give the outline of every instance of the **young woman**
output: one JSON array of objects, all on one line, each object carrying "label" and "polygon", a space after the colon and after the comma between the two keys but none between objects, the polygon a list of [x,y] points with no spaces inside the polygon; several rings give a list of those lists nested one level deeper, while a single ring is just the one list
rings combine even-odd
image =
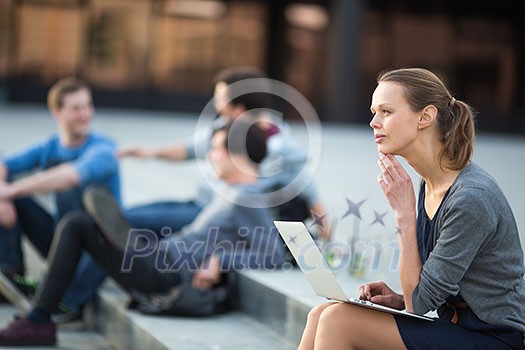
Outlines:
[{"label": "young woman", "polygon": [[[471,161],[474,138],[474,118],[471,108],[465,103],[454,98],[436,75],[424,69],[411,68],[388,71],[379,75],[377,88],[373,94],[371,109],[373,117],[371,123],[378,149],[380,173],[378,182],[395,214],[400,252],[400,276],[403,294],[397,294],[383,282],[373,282],[360,286],[359,295],[363,299],[420,315],[436,309],[440,318],[433,322],[393,315],[343,303],[330,303],[317,306],[310,312],[299,349],[524,349],[525,313],[525,301],[524,258],[513,213],[498,184],[487,172]],[[402,156],[422,177],[417,206],[411,178],[394,156]]]}]

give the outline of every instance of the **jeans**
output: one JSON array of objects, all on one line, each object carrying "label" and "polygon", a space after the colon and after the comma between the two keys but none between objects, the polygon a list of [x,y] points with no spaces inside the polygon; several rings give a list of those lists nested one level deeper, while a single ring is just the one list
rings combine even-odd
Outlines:
[{"label": "jeans", "polygon": [[42,257],[47,257],[51,241],[53,236],[55,223],[53,217],[45,210],[33,200],[29,198],[21,198],[14,201],[17,214],[17,221],[14,229],[8,229],[0,226],[0,265],[2,271],[9,272],[23,273],[24,271],[22,246],[21,245],[22,231]]},{"label": "jeans", "polygon": [[[14,201],[18,219],[14,229],[7,229],[0,226],[0,266],[2,271],[9,272],[24,273],[23,254],[21,247],[21,236],[23,232],[42,257],[46,258],[49,253],[55,230],[56,220],[43,208],[31,198],[19,198]],[[84,304],[92,298],[105,277],[104,273],[92,260],[87,254],[83,254],[73,281],[65,293],[63,301],[69,308],[78,312]],[[67,208],[67,198],[78,198],[72,193],[62,192],[57,207]],[[70,208],[78,208],[79,200],[75,203],[71,202]]]},{"label": "jeans", "polygon": [[163,292],[181,283],[181,276],[176,273],[166,273],[156,269],[156,255],[152,254],[134,260],[130,271],[122,271],[121,267],[124,257],[124,253],[111,245],[102,234],[90,216],[81,212],[73,212],[68,214],[62,219],[57,228],[53,243],[53,249],[50,253],[50,261],[47,275],[36,296],[36,308],[50,314],[56,307],[67,287],[72,281],[77,265],[81,258],[82,251],[87,251],[96,263],[125,290],[132,291],[136,290],[144,293]]},{"label": "jeans", "polygon": [[102,283],[106,276],[104,272],[88,253],[83,253],[77,266],[76,273],[75,273],[71,282],[68,286],[62,298],[62,303],[69,307],[73,311],[80,312],[82,308],[89,300],[93,298],[98,288]]},{"label": "jeans", "polygon": [[192,222],[202,210],[201,206],[192,201],[185,202],[158,202],[139,206],[124,210],[124,216],[130,223],[133,228],[150,230],[158,234],[162,232],[164,234],[177,232],[184,226]]}]

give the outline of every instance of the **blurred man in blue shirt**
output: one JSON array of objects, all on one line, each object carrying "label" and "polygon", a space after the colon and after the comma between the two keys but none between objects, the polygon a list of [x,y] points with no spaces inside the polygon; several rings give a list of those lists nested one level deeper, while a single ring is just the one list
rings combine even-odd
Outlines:
[{"label": "blurred man in blue shirt", "polygon": [[[23,253],[21,247],[21,236],[23,232],[44,259],[48,255],[56,224],[64,215],[72,210],[82,209],[81,193],[89,184],[98,184],[108,189],[120,201],[120,182],[118,162],[115,156],[116,144],[105,135],[91,131],[91,123],[94,113],[91,91],[85,83],[75,78],[70,77],[60,80],[52,86],[48,94],[48,107],[57,125],[57,132],[17,153],[8,156],[0,161],[0,267],[3,273],[10,277],[24,274]],[[63,299],[69,307],[78,310],[93,294],[104,278],[104,273],[85,255],[77,271],[76,278]],[[46,193],[53,193],[56,212],[52,213],[37,203],[31,196]]]}]

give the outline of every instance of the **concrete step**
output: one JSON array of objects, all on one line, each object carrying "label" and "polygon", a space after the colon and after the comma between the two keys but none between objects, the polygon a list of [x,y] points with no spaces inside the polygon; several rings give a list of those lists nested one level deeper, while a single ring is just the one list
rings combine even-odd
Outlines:
[{"label": "concrete step", "polygon": [[[262,271],[249,270],[237,272],[236,298],[238,311],[222,315],[204,318],[149,316],[127,309],[128,295],[108,279],[99,293],[99,298],[94,310],[88,314],[96,315],[95,323],[111,345],[119,349],[258,349],[295,349],[300,340],[306,321],[307,314],[312,307],[328,300],[316,295],[311,286],[301,271],[296,268],[271,271]],[[357,295],[358,286],[371,278],[365,275],[361,278],[352,277],[346,270],[335,275],[339,282],[348,295]],[[387,274],[375,272],[373,278],[385,280],[393,289],[400,290],[400,285],[396,273]]]},{"label": "concrete step", "polygon": [[[314,306],[328,301],[327,299],[317,296],[301,271],[297,267],[293,269],[273,271],[245,271],[239,272],[238,284],[239,302],[239,308],[257,321],[268,327],[280,336],[294,344],[299,344],[309,310]],[[351,276],[345,271],[335,276],[348,296],[357,296],[358,287],[370,278],[356,278]],[[382,279],[395,289],[400,290],[400,285],[396,274],[387,275],[376,273],[373,279]]]},{"label": "concrete step", "polygon": [[257,321],[268,327],[280,336],[294,344],[298,344],[305,324],[307,315],[311,307],[326,300],[315,295],[307,281],[299,270],[291,271],[244,271],[239,273],[238,284],[238,294],[239,308]]},{"label": "concrete step", "polygon": [[[257,321],[245,312],[239,311],[213,317],[200,318],[149,316],[127,309],[128,294],[108,277],[98,292],[98,297],[84,309],[83,321],[59,327],[59,349],[141,349],[167,349],[194,350],[248,349],[261,350],[265,349],[290,350],[297,348],[295,343],[289,341],[265,324]],[[36,254],[32,246],[24,238],[23,242],[29,276],[41,276],[46,262]],[[18,311],[7,304],[5,308],[0,308],[0,320],[2,325],[7,324]],[[265,298],[264,294],[255,298]],[[249,294],[248,290],[242,294]]]},{"label": "concrete step", "polygon": [[294,344],[284,339],[271,329],[255,320],[242,311],[237,311],[218,316],[202,318],[149,316],[125,308],[129,296],[113,283],[107,281],[99,293],[99,297],[96,307],[96,317],[98,328],[112,346],[117,349],[170,349],[193,350],[248,349],[261,350],[266,349],[289,350],[296,348]]}]

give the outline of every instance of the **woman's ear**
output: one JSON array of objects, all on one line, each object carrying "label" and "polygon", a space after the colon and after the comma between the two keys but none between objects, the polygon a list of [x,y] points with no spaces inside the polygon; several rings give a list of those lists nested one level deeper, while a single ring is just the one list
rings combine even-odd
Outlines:
[{"label": "woman's ear", "polygon": [[437,108],[433,105],[427,105],[422,111],[422,113],[419,118],[419,129],[424,129],[432,125],[437,117],[437,112],[438,112]]}]

